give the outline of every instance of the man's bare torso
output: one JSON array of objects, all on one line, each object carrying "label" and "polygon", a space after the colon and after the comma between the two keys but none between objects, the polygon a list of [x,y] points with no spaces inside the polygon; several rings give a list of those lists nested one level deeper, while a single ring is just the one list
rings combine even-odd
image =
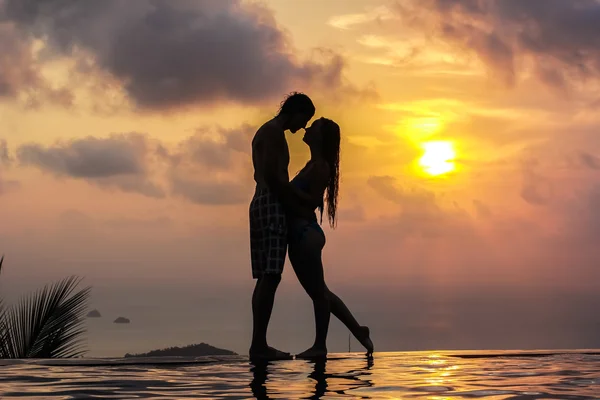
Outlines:
[{"label": "man's bare torso", "polygon": [[[287,180],[289,180],[288,168],[290,160],[289,148],[285,136],[284,131],[272,120],[267,122],[259,128],[254,137],[252,143],[252,157],[254,169],[254,178],[258,188],[265,188],[268,186],[265,176],[265,167],[270,164],[278,168],[277,173],[281,174]],[[266,157],[275,157],[275,160],[267,160]]]}]

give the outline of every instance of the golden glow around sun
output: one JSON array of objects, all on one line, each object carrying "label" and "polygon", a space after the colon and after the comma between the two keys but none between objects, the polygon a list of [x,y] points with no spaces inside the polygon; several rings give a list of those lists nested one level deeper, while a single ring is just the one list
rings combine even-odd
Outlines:
[{"label": "golden glow around sun", "polygon": [[415,131],[420,133],[424,135],[430,135],[434,133],[440,129],[443,123],[437,118],[419,118],[411,121],[410,126],[411,131]]},{"label": "golden glow around sun", "polygon": [[424,152],[423,156],[419,160],[419,164],[427,174],[434,176],[445,174],[454,170],[455,166],[454,159],[457,157],[452,143],[447,141],[430,141],[422,144]]}]

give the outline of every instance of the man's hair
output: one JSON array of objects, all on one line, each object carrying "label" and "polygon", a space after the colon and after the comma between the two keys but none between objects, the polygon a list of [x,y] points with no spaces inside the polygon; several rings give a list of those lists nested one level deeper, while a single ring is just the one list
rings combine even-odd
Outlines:
[{"label": "man's hair", "polygon": [[286,96],[286,97],[281,104],[279,111],[277,115],[286,114],[290,114],[301,113],[308,114],[312,116],[315,114],[315,107],[312,101],[306,94],[299,92],[293,92]]}]

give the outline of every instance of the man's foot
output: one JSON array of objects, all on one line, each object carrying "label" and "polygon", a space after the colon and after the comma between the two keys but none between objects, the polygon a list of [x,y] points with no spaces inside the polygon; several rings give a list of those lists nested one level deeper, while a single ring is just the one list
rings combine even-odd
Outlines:
[{"label": "man's foot", "polygon": [[321,348],[313,346],[303,352],[296,355],[296,359],[319,359],[326,358],[327,356],[327,349],[325,348]]},{"label": "man's foot", "polygon": [[367,351],[367,354],[370,355],[372,354],[374,350],[374,346],[370,338],[370,331],[368,327],[366,326],[361,326],[359,330],[358,335],[356,336],[358,341],[364,346]]},{"label": "man's foot", "polygon": [[292,360],[293,358],[291,354],[286,352],[280,351],[272,347],[268,346],[269,347],[259,349],[255,349],[251,348],[249,352],[250,359],[257,361],[267,361],[288,360]]}]

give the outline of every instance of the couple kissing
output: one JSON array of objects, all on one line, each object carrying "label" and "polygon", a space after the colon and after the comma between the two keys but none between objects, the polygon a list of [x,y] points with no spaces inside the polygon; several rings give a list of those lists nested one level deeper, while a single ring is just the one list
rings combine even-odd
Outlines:
[{"label": "couple kissing", "polygon": [[[315,114],[315,106],[309,97],[302,93],[293,93],[284,100],[277,115],[259,128],[252,141],[252,157],[256,187],[249,209],[250,240],[252,275],[256,282],[252,298],[253,328],[252,341],[249,352],[251,360],[273,360],[292,359],[292,354],[275,349],[267,344],[267,330],[272,311],[276,291],[280,282],[287,253],[298,280],[313,302],[316,331],[314,345],[295,357],[307,359],[323,358],[327,356],[326,338],[331,314],[338,318],[365,348],[368,354],[372,354],[373,348],[369,328],[359,324],[342,300],[331,291],[325,283],[322,252],[327,240],[321,226],[325,208],[330,227],[335,228],[338,201],[340,162],[340,127],[332,120],[321,117],[305,128]],[[301,129],[305,129],[303,140],[310,150],[310,160],[290,182],[288,171],[290,156],[285,134],[286,129],[294,133]],[[320,218],[315,215],[318,209]]]}]

